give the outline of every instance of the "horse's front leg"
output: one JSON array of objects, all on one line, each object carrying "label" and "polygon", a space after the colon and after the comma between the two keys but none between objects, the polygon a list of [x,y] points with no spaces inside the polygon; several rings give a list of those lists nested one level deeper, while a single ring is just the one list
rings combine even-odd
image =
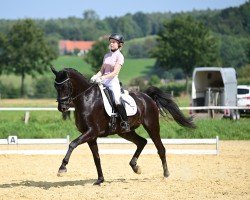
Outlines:
[{"label": "horse's front leg", "polygon": [[63,173],[67,172],[66,166],[68,163],[71,155],[74,149],[79,145],[85,142],[87,142],[91,139],[90,134],[83,134],[85,135],[81,135],[70,143],[69,146],[68,150],[66,154],[58,171],[58,176],[59,176]]},{"label": "horse's front leg", "polygon": [[91,150],[93,156],[97,171],[98,175],[98,179],[97,180],[94,184],[95,185],[99,185],[104,182],[104,179],[102,171],[100,158],[98,150],[98,147],[96,139],[89,141],[88,144]]}]

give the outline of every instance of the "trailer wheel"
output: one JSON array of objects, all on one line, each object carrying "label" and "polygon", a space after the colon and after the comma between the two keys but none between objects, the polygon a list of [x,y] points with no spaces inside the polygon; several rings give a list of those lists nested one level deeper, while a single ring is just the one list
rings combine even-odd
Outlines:
[{"label": "trailer wheel", "polygon": [[237,121],[237,116],[235,111],[233,110],[231,110],[230,117],[230,119],[235,121],[236,119]]},{"label": "trailer wheel", "polygon": [[240,118],[240,114],[238,110],[236,112],[236,119],[239,120]]}]

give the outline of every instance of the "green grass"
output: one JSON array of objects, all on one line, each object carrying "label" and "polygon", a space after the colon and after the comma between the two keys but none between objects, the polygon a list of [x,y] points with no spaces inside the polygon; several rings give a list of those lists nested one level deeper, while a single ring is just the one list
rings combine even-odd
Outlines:
[{"label": "green grass", "polygon": [[152,69],[155,62],[155,59],[152,59],[146,58],[144,59],[127,59],[126,58],[125,63],[121,71],[119,76],[120,80],[121,81],[126,85],[128,84],[130,80],[137,77],[144,76],[148,75],[149,73]]},{"label": "green grass", "polygon": [[[71,139],[75,138],[80,134],[77,130],[75,125],[73,115],[71,120],[63,121],[59,111],[30,111],[30,121],[26,126],[23,121],[25,112],[21,111],[0,111],[0,138],[6,138],[10,135],[16,135],[21,138],[46,138],[65,137],[69,134]],[[164,118],[160,118],[161,136],[163,138],[213,138],[218,135],[220,139],[229,140],[250,140],[250,117],[242,117],[239,121],[234,121],[227,119],[212,119],[214,120],[204,119],[196,120],[197,129],[189,129],[181,127],[172,119]],[[16,99],[18,100],[1,100],[0,103],[2,107],[30,107],[28,106],[37,107],[56,107],[57,105],[54,99],[30,100]],[[190,98],[187,96],[177,98],[178,106],[187,106]],[[137,133],[144,137],[148,137],[147,133],[142,126],[137,129]],[[187,111],[183,112],[187,115]],[[116,135],[111,137],[117,137]]]},{"label": "green grass", "polygon": [[[125,59],[125,63],[121,71],[119,76],[121,81],[126,85],[130,82],[130,80],[136,77],[143,76],[147,75],[150,71],[154,65],[155,59],[151,59],[145,58],[147,59]],[[59,58],[52,62],[52,64],[57,68],[55,69],[60,70],[66,67],[74,68],[88,77],[92,76],[94,73],[91,68],[91,66],[84,61],[82,57],[74,56],[60,56]],[[12,75],[1,75],[0,77],[0,81],[6,85],[12,85],[16,88],[20,88],[21,81],[20,77],[10,74]],[[25,79],[25,84],[27,87],[31,87],[34,82],[34,78],[31,77],[33,76],[27,75]],[[50,70],[44,74],[46,75],[53,76],[53,75]],[[37,79],[38,78],[45,75],[37,75]]]},{"label": "green grass", "polygon": [[[41,111],[32,111],[30,114],[30,119],[29,123],[25,125],[23,121],[24,116],[24,112],[20,111],[16,112],[0,111],[0,138],[6,138],[10,135],[16,135],[21,138],[46,138],[65,137],[69,134],[71,139],[76,138],[80,133],[78,132],[74,123],[74,119],[63,121],[61,117],[61,113],[57,111],[49,111],[45,112]],[[199,120],[195,121],[197,128],[192,130],[179,126],[176,122],[171,119],[165,118],[160,118],[161,136],[163,138],[213,138],[218,135],[220,139],[227,140],[250,140],[250,118],[242,118],[238,121],[232,121],[228,119]],[[140,135],[147,138],[149,136],[142,126],[137,129],[137,131]]]},{"label": "green grass", "polygon": [[[146,58],[144,59],[125,59],[125,62],[123,67],[119,75],[120,80],[126,85],[128,84],[131,79],[141,76],[144,76],[148,74],[154,65],[155,59],[152,59]],[[81,57],[71,56],[61,56],[53,63],[57,68],[58,69],[62,69],[65,67],[70,67],[74,68],[80,72],[84,74],[89,76],[94,74],[95,73],[91,70],[91,66],[86,63]]]},{"label": "green grass", "polygon": [[[57,60],[53,61],[53,65],[55,66],[57,70],[60,70],[66,67],[69,68],[67,67],[73,68],[82,73],[85,75],[92,75],[93,73],[90,65],[85,62],[82,57],[74,56],[60,56]],[[49,73],[51,73],[50,71]]]}]

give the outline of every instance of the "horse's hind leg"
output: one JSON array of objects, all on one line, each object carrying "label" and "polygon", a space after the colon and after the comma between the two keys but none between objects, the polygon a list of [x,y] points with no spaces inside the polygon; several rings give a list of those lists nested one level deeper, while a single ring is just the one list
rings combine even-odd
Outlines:
[{"label": "horse's hind leg", "polygon": [[[163,170],[163,174],[166,179],[169,175],[170,175],[168,170],[166,158],[166,151],[164,146],[161,140],[160,136],[160,132],[159,121],[147,120],[147,123],[144,123],[143,125],[156,147],[160,158],[162,162]],[[155,119],[157,119],[159,120],[157,116]]]},{"label": "horse's hind leg", "polygon": [[125,139],[135,144],[136,144],[137,148],[129,164],[131,164],[130,165],[135,173],[139,174],[141,173],[141,169],[140,168],[137,164],[137,161],[143,149],[147,143],[147,140],[138,135],[137,134],[133,129],[132,131],[125,133],[121,133],[118,135]]}]

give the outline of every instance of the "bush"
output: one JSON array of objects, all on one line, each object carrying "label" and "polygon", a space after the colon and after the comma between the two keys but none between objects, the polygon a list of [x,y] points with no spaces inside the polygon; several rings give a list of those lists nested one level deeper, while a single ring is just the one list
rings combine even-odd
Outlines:
[{"label": "bush", "polygon": [[34,88],[35,89],[34,93],[34,97],[37,98],[52,98],[56,97],[56,91],[54,87],[54,81],[52,77],[44,76],[35,81]]},{"label": "bush", "polygon": [[149,85],[156,85],[160,84],[160,78],[156,75],[152,75],[149,81]]},{"label": "bush", "polygon": [[10,84],[11,85],[4,85],[1,81],[0,83],[0,92],[1,98],[18,98],[20,95],[20,89],[15,87],[14,86]]},{"label": "bush", "polygon": [[185,84],[173,83],[169,83],[169,84],[162,86],[159,88],[165,92],[170,93],[173,91],[173,95],[176,96],[180,96],[181,94],[182,93],[186,91],[186,89]]},{"label": "bush", "polygon": [[239,79],[238,80],[238,85],[250,85],[250,78],[241,78]]},{"label": "bush", "polygon": [[142,91],[146,90],[147,86],[147,83],[146,85],[145,81],[143,77],[138,77],[133,79],[132,79],[129,84],[129,86],[139,86],[140,90]]}]

